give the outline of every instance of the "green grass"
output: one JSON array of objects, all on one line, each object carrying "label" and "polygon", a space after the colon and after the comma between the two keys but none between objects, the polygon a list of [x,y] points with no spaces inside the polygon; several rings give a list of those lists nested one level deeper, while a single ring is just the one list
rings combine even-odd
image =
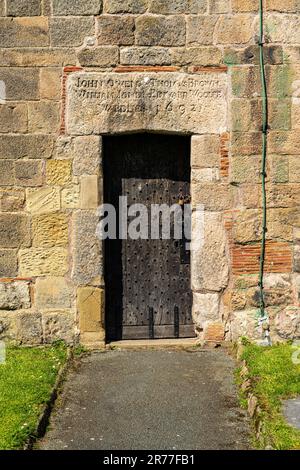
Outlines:
[{"label": "green grass", "polygon": [[[246,361],[249,371],[249,377],[252,383],[252,392],[257,396],[262,412],[261,416],[263,423],[262,437],[264,445],[269,444],[275,449],[281,450],[296,449],[300,449],[300,431],[288,425],[282,414],[282,399],[295,397],[300,394],[300,365],[293,364],[292,355],[295,350],[290,344],[282,344],[269,347],[261,347],[251,344],[246,344],[242,358]],[[245,397],[242,396],[241,401],[245,404]],[[257,443],[258,446],[262,446],[262,443]]]},{"label": "green grass", "polygon": [[28,437],[32,435],[36,429],[37,421],[43,405],[48,401],[59,370],[61,365],[65,363],[67,355],[66,347],[62,344],[58,344],[50,347],[40,348],[7,348],[6,364],[0,364],[0,450],[17,449],[22,448]]}]

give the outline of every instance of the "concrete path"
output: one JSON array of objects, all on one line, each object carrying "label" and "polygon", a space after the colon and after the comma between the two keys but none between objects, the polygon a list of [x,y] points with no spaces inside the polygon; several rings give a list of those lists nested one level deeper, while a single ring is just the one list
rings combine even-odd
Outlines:
[{"label": "concrete path", "polygon": [[248,424],[245,414],[238,406],[233,376],[235,364],[222,350],[208,351],[153,350],[147,351],[113,351],[95,353],[83,359],[77,370],[70,373],[67,379],[62,396],[52,418],[49,432],[39,445],[40,449],[74,449],[135,450],[146,449],[150,450],[244,449],[249,448]]}]

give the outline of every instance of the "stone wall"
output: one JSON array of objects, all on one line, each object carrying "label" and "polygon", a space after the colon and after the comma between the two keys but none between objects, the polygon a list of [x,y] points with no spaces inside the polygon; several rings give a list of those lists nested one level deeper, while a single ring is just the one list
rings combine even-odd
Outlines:
[{"label": "stone wall", "polygon": [[[24,344],[48,343],[60,338],[72,343],[80,337],[82,343],[99,345],[104,338],[104,287],[100,245],[95,236],[97,221],[96,209],[101,200],[101,136],[70,136],[67,129],[68,107],[67,82],[79,70],[101,72],[187,72],[193,74],[214,72],[227,75],[229,81],[227,126],[218,133],[192,136],[192,176],[193,202],[205,205],[205,244],[193,263],[194,317],[199,338],[209,341],[234,340],[241,335],[256,338],[260,335],[256,321],[261,209],[260,163],[261,159],[261,109],[257,38],[258,32],[258,0],[103,0],[14,0],[0,0],[0,316],[0,334],[2,338],[13,339]],[[300,336],[300,216],[298,207],[300,202],[300,8],[298,0],[266,0],[266,37],[265,54],[270,110],[267,195],[268,199],[268,235],[266,269],[266,298],[274,339],[288,339]]]}]

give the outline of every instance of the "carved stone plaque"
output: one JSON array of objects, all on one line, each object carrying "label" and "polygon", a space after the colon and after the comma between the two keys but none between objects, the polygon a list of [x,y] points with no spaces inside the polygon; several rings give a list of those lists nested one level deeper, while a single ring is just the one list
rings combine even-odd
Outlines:
[{"label": "carved stone plaque", "polygon": [[79,135],[94,134],[108,134],[137,131],[148,131],[198,134],[203,133],[220,133],[226,129],[227,119],[227,77],[226,73],[210,72],[204,72],[200,74],[192,74],[168,72],[150,73],[143,72],[135,73],[109,73],[79,72],[69,76],[67,87],[67,130],[69,134]]}]

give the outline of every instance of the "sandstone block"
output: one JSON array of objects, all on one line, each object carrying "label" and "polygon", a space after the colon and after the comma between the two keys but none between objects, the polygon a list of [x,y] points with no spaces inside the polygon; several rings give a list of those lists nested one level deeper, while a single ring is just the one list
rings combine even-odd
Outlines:
[{"label": "sandstone block", "polygon": [[191,164],[192,168],[209,168],[218,167],[220,162],[220,140],[219,136],[215,135],[196,135],[192,136],[191,143]]},{"label": "sandstone block", "polygon": [[61,77],[62,73],[60,68],[44,68],[46,69],[41,69],[40,74],[40,89],[41,99],[59,100],[61,96]]},{"label": "sandstone block", "polygon": [[64,276],[68,269],[68,254],[66,249],[59,247],[53,248],[40,248],[24,249],[19,251],[20,274],[22,277],[35,276]]},{"label": "sandstone block", "polygon": [[80,209],[97,209],[99,202],[99,186],[98,182],[99,178],[98,176],[91,175],[81,176],[80,181],[81,194],[80,205]]},{"label": "sandstone block", "polygon": [[58,188],[54,188],[44,187],[46,188],[34,189],[28,189],[26,192],[26,204],[27,210],[33,214],[41,214],[56,211],[60,209],[60,193]]},{"label": "sandstone block", "polygon": [[43,162],[36,160],[17,160],[15,163],[15,176],[16,184],[20,186],[25,186],[29,187],[41,186],[43,182]]},{"label": "sandstone block", "polygon": [[53,16],[66,16],[70,15],[72,16],[97,15],[101,12],[102,4],[102,0],[76,0],[76,3],[72,0],[53,0]]},{"label": "sandstone block", "polygon": [[80,189],[79,185],[74,184],[62,189],[61,194],[61,203],[62,209],[75,209],[80,207]]},{"label": "sandstone block", "polygon": [[119,50],[117,46],[99,46],[101,47],[89,48],[81,49],[78,53],[78,57],[79,63],[83,66],[91,67],[93,66],[106,67],[110,67],[114,66],[118,63],[119,59]]},{"label": "sandstone block", "polygon": [[215,35],[215,39],[218,44],[246,44],[252,40],[254,35],[254,31],[252,26],[253,22],[253,19],[251,15],[243,14],[239,14],[232,16],[223,16],[221,15],[216,26]]},{"label": "sandstone block", "polygon": [[266,20],[266,31],[270,42],[275,43],[298,44],[300,40],[300,29],[298,20],[297,15],[288,15],[282,14],[274,13],[270,14]]},{"label": "sandstone block", "polygon": [[169,48],[156,47],[152,48],[144,47],[127,47],[121,49],[120,56],[120,63],[124,65],[170,65],[172,61],[170,52]]},{"label": "sandstone block", "polygon": [[193,239],[198,241],[192,249],[191,254],[192,260],[191,281],[193,291],[208,290],[214,292],[218,292],[222,290],[227,286],[229,273],[228,260],[228,247],[227,236],[223,224],[222,216],[220,213],[208,212],[204,212],[204,214],[193,214],[192,225],[192,229]]},{"label": "sandstone block", "polygon": [[0,123],[0,133],[22,133],[27,132],[28,125],[27,118],[27,106],[22,103],[16,104],[15,102],[10,104],[1,104]]},{"label": "sandstone block", "polygon": [[276,331],[279,336],[284,339],[295,339],[300,338],[300,312],[298,307],[294,307],[290,306],[292,307],[288,307],[279,313],[275,318],[275,325]]},{"label": "sandstone block", "polygon": [[216,14],[229,13],[229,9],[230,7],[227,0],[210,0],[209,5],[209,13],[214,14]]},{"label": "sandstone block", "polygon": [[3,248],[13,248],[26,247],[30,245],[30,231],[29,220],[26,215],[14,213],[10,214],[9,213],[0,214],[0,246]]},{"label": "sandstone block", "polygon": [[75,335],[75,323],[74,312],[62,310],[60,311],[46,313],[44,312],[42,316],[43,338],[43,343],[50,344],[58,340],[62,340],[71,345],[74,341]]},{"label": "sandstone block", "polygon": [[134,43],[134,33],[135,25],[134,18],[129,16],[109,15],[101,15],[97,20],[97,39],[99,45],[130,45]]},{"label": "sandstone block", "polygon": [[289,180],[289,161],[288,157],[277,155],[272,155],[271,158],[271,164],[272,162],[271,171],[271,178],[272,182],[277,183],[287,183]]},{"label": "sandstone block", "polygon": [[71,182],[71,174],[72,164],[71,160],[48,160],[46,167],[47,183],[50,185],[58,185],[62,186],[67,184]]},{"label": "sandstone block", "polygon": [[292,155],[298,155],[298,151],[300,144],[300,134],[295,131],[290,132],[282,131],[270,131],[269,146],[269,151],[275,154]]},{"label": "sandstone block", "polygon": [[48,24],[48,18],[39,16],[39,17],[4,18],[0,18],[0,39],[1,47],[5,48],[22,47],[44,47],[49,45]]},{"label": "sandstone block", "polygon": [[191,16],[187,18],[187,44],[192,44],[194,43],[202,45],[209,45],[213,44],[214,29],[217,22],[218,18],[217,16],[208,16],[202,15],[204,16]]},{"label": "sandstone block", "polygon": [[47,135],[4,135],[0,137],[0,158],[16,159],[23,158],[48,158],[52,155],[53,147],[53,138]]},{"label": "sandstone block", "polygon": [[258,5],[252,0],[232,0],[232,10],[235,12],[256,12],[258,9]]},{"label": "sandstone block", "polygon": [[182,46],[185,44],[186,32],[185,21],[182,16],[156,16],[144,15],[136,19],[136,45],[153,46],[157,45],[166,46]]},{"label": "sandstone block", "polygon": [[53,133],[57,132],[59,124],[60,116],[60,107],[59,103],[48,101],[40,101],[38,102],[32,102],[28,104],[28,112],[29,132],[38,133]]},{"label": "sandstone block", "polygon": [[219,319],[220,313],[220,301],[219,294],[213,293],[214,294],[208,293],[193,293],[193,320],[197,328],[202,329],[207,321],[214,321]]},{"label": "sandstone block", "polygon": [[260,156],[245,155],[239,157],[235,156],[231,158],[231,173],[230,175],[232,183],[259,183],[261,178],[260,179],[261,163]]},{"label": "sandstone block", "polygon": [[76,55],[74,49],[68,48],[58,48],[20,47],[16,47],[11,49],[5,48],[0,50],[0,66],[27,66],[34,67],[55,66],[76,65]]},{"label": "sandstone block", "polygon": [[38,16],[41,14],[41,0],[28,0],[24,1],[14,0],[6,0],[6,12],[7,16],[20,17],[25,16],[23,17]]},{"label": "sandstone block", "polygon": [[0,17],[3,16],[5,16],[5,0],[0,0]]},{"label": "sandstone block", "polygon": [[212,322],[214,323],[209,323],[205,326],[204,331],[204,341],[212,342],[217,343],[221,343],[225,338],[225,331],[224,324],[220,322]]},{"label": "sandstone block", "polygon": [[9,186],[13,185],[15,180],[14,175],[14,160],[0,160],[0,185],[3,186]]},{"label": "sandstone block", "polygon": [[53,213],[34,216],[32,220],[32,240],[33,246],[39,247],[43,247],[66,246],[68,243],[68,218],[66,214],[61,213],[57,212],[58,213]]},{"label": "sandstone block", "polygon": [[74,153],[73,170],[73,174],[77,176],[88,175],[94,175],[99,172],[102,155],[102,141],[101,137],[97,136],[82,136],[74,139]]},{"label": "sandstone block", "polygon": [[191,174],[191,179],[192,187],[193,187],[202,183],[208,183],[218,181],[220,178],[220,173],[218,168],[204,168],[200,169],[196,168],[198,169],[192,169]]},{"label": "sandstone block", "polygon": [[104,6],[103,4],[104,12],[114,14],[119,13],[130,13],[134,14],[145,13],[148,7],[148,0],[124,0],[120,2],[119,0],[104,0]]},{"label": "sandstone block", "polygon": [[35,100],[39,99],[39,73],[38,69],[32,68],[28,68],[0,67],[0,80],[5,81],[6,91],[6,99],[15,101],[20,100]]},{"label": "sandstone block", "polygon": [[23,308],[26,309],[31,307],[31,303],[29,287],[29,282],[18,281],[14,282],[0,282],[0,310],[15,310]]},{"label": "sandstone block", "polygon": [[84,17],[55,17],[51,19],[50,23],[50,27],[51,45],[55,47],[58,46],[69,46],[74,47],[82,45],[86,36],[93,36],[95,27],[94,22],[94,18],[92,17],[82,16]]},{"label": "sandstone block", "polygon": [[42,334],[41,315],[37,313],[20,313],[16,319],[16,337],[18,341],[22,344],[27,345],[33,345],[42,344],[43,340],[42,338]]},{"label": "sandstone block", "polygon": [[223,62],[222,53],[221,49],[217,47],[202,47],[175,48],[171,50],[172,58],[172,63],[180,65],[208,66],[213,65],[218,65]]},{"label": "sandstone block", "polygon": [[25,201],[25,193],[23,189],[5,189],[0,191],[0,211],[3,212],[17,212],[23,209]]},{"label": "sandstone block", "polygon": [[228,209],[232,207],[233,203],[234,190],[230,185],[224,184],[214,184],[206,183],[199,181],[192,181],[191,185],[192,205],[194,209],[198,205],[203,205],[205,210],[210,211],[219,211]]},{"label": "sandstone block", "polygon": [[92,287],[83,287],[78,289],[77,294],[77,307],[79,314],[79,320],[80,328],[81,332],[99,332],[103,330],[104,308],[104,291],[98,288]]},{"label": "sandstone block", "polygon": [[299,156],[290,156],[288,160],[289,166],[289,181],[292,182],[300,182],[300,167]]},{"label": "sandstone block", "polygon": [[149,12],[153,13],[162,14],[171,14],[190,13],[194,14],[205,13],[207,8],[207,4],[206,0],[171,0],[167,1],[163,0],[150,0]]},{"label": "sandstone block", "polygon": [[298,0],[286,0],[284,3],[279,0],[266,0],[266,7],[270,10],[282,12],[295,12],[295,13],[300,11],[300,6]]},{"label": "sandstone block", "polygon": [[96,231],[99,218],[93,211],[77,211],[73,217],[73,232],[72,237],[73,255],[72,278],[78,285],[86,285],[99,275],[103,277],[102,245],[96,235]]},{"label": "sandstone block", "polygon": [[17,276],[18,269],[17,254],[17,250],[7,249],[0,249],[0,277],[13,277]]},{"label": "sandstone block", "polygon": [[252,310],[245,310],[241,311],[233,312],[230,319],[230,337],[231,341],[236,342],[239,338],[244,337],[250,338],[253,340],[261,340],[262,334],[261,328],[258,326],[257,317],[257,308]]},{"label": "sandstone block", "polygon": [[48,277],[44,278],[37,278],[35,286],[35,298],[36,306],[40,309],[56,309],[71,308],[73,301],[73,288],[71,284],[62,277]]}]

